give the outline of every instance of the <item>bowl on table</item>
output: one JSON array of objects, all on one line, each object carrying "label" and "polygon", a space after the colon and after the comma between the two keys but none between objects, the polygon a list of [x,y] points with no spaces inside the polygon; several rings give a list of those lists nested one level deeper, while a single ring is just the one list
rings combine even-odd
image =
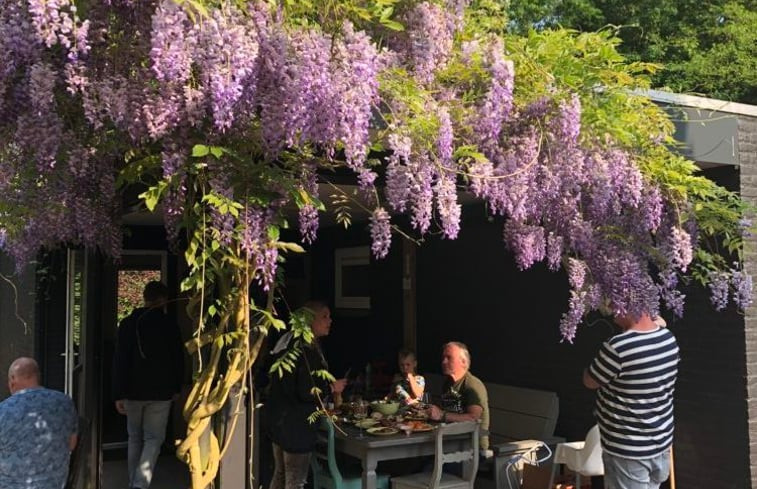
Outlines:
[{"label": "bowl on table", "polygon": [[388,416],[396,414],[400,406],[399,402],[393,401],[379,400],[381,401],[375,401],[371,403],[371,408],[376,411],[386,416]]}]

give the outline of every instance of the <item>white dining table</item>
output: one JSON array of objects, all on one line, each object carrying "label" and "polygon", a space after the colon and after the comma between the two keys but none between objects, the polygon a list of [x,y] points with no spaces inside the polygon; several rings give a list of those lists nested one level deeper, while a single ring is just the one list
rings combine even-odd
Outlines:
[{"label": "white dining table", "polygon": [[[362,466],[362,489],[376,489],[377,479],[376,469],[378,462],[383,461],[435,455],[435,431],[417,432],[407,435],[402,432],[398,434],[386,436],[374,436],[351,425],[340,424],[339,428],[335,430],[335,450],[361,460]],[[470,447],[470,437],[466,435],[445,437],[445,451],[454,451],[463,450]],[[464,462],[463,467],[464,474],[471,469],[472,465]]]}]

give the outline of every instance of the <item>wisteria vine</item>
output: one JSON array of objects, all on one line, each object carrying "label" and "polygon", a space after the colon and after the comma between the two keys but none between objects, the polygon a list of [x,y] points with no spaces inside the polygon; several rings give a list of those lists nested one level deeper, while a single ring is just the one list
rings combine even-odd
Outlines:
[{"label": "wisteria vine", "polygon": [[[680,316],[684,297],[676,290],[700,243],[691,203],[671,195],[644,171],[635,148],[582,128],[582,100],[577,91],[554,85],[539,97],[518,97],[514,90],[517,70],[501,38],[492,35],[464,36],[466,5],[459,2],[408,2],[397,5],[396,18],[405,25],[404,31],[381,30],[386,46],[379,48],[373,31],[360,31],[346,18],[337,32],[327,32],[316,25],[294,26],[265,3],[223,3],[202,16],[171,0],[136,5],[115,2],[89,6],[90,19],[82,20],[73,1],[3,0],[0,27],[4,67],[0,79],[3,171],[0,186],[3,195],[5,250],[23,264],[40,248],[64,241],[98,246],[116,257],[120,251],[118,194],[112,178],[126,148],[159,148],[163,177],[169,183],[162,199],[169,235],[175,237],[188,204],[187,182],[192,145],[202,141],[228,146],[243,145],[261,162],[287,161],[302,183],[296,185],[303,194],[317,197],[317,161],[342,162],[355,172],[362,188],[375,189],[377,172],[384,175],[370,223],[375,257],[385,256],[391,243],[391,212],[409,214],[411,224],[422,236],[438,221],[443,236],[454,240],[460,229],[459,193],[466,190],[485,201],[492,215],[504,216],[504,240],[522,270],[544,260],[555,270],[568,258],[581,261],[588,271],[585,285],[572,287],[573,298],[560,328],[569,341],[584,314],[604,305],[616,314],[658,312],[660,302]],[[737,267],[718,266],[706,274],[718,309],[732,297],[741,308],[749,304],[749,278]],[[316,239],[319,208],[312,202],[299,201],[301,230],[305,243]],[[224,229],[223,245],[230,244],[235,226],[247,237],[252,231],[242,216],[216,215],[213,222]],[[216,189],[218,179],[208,186],[234,200],[240,165],[227,165],[226,188]],[[477,72],[476,86],[446,76],[464,65]],[[386,147],[385,171],[369,155],[371,148]],[[106,130],[129,138],[119,144],[108,144]],[[121,24],[112,20],[127,9],[134,11]],[[114,46],[102,33],[117,36],[122,45]],[[265,189],[288,198],[285,187]],[[23,209],[23,225],[13,222],[18,209]],[[150,22],[143,31],[130,21]],[[259,273],[273,278],[273,268]]]},{"label": "wisteria vine", "polygon": [[[662,306],[681,317],[685,300],[681,287],[693,276],[708,286],[718,311],[732,300],[742,309],[751,303],[752,280],[739,263],[741,241],[750,224],[743,217],[744,204],[734,195],[695,175],[695,167],[669,149],[673,126],[649,100],[629,92],[645,86],[644,67],[620,62],[607,35],[552,33],[521,39],[485,28],[474,0],[374,0],[365,7],[350,1],[318,0],[308,9],[291,2],[233,2],[0,0],[0,246],[20,264],[29,262],[39,250],[65,243],[96,247],[117,258],[121,247],[122,190],[134,182],[149,183],[143,197],[149,208],[162,211],[169,238],[187,233],[190,266],[213,259],[245,268],[260,288],[273,289],[281,250],[298,250],[300,246],[280,242],[279,231],[294,204],[303,244],[317,238],[319,213],[326,209],[317,192],[322,171],[342,167],[353,173],[370,214],[368,225],[375,258],[388,255],[401,213],[407,215],[411,233],[456,239],[462,226],[460,195],[467,192],[484,202],[489,213],[502,222],[504,241],[520,270],[544,261],[550,269],[567,271],[571,297],[559,328],[564,339],[572,342],[582,318],[598,309],[614,314],[658,314]],[[574,43],[559,52],[571,63],[544,55],[538,43]],[[202,292],[208,282],[195,276],[184,287]],[[580,48],[608,56],[580,56]],[[581,77],[563,72],[577,64]]]}]

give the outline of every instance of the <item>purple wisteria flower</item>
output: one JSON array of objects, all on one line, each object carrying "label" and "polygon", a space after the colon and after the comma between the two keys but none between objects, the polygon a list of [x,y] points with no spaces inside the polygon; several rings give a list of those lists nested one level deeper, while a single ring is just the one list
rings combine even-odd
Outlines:
[{"label": "purple wisteria flower", "polygon": [[709,279],[710,299],[712,304],[716,311],[722,311],[728,306],[729,284],[729,275],[723,272],[715,272],[710,274]]},{"label": "purple wisteria flower", "polygon": [[751,275],[742,270],[732,269],[731,276],[731,285],[733,288],[733,299],[737,306],[743,311],[753,303],[753,285]]},{"label": "purple wisteria flower", "polygon": [[514,67],[512,61],[504,59],[504,47],[500,41],[489,43],[486,49],[486,57],[491,75],[491,86],[478,112],[478,119],[474,124],[483,144],[494,142],[498,140],[503,125],[506,121],[512,108],[513,100],[514,76]]},{"label": "purple wisteria flower", "polygon": [[447,63],[453,43],[453,37],[457,27],[455,17],[438,5],[426,1],[418,4],[406,14],[404,21],[407,38],[405,49],[408,62],[412,67],[415,77],[423,83],[430,83],[433,79],[435,71]]},{"label": "purple wisteria flower", "polygon": [[191,66],[196,46],[198,29],[193,28],[185,9],[173,0],[162,0],[156,9],[152,17],[151,49],[150,54],[153,70],[157,79],[164,82],[171,81],[179,83],[187,82],[191,74]]},{"label": "purple wisteria flower", "polygon": [[456,239],[460,230],[461,207],[458,202],[456,182],[456,175],[452,172],[448,173],[446,172],[439,175],[434,190],[436,195],[437,207],[441,223],[443,236],[448,239]]},{"label": "purple wisteria flower", "polygon": [[372,242],[372,252],[374,257],[378,259],[386,257],[389,251],[391,244],[391,231],[390,216],[384,208],[380,207],[374,210],[370,218],[370,231]]}]

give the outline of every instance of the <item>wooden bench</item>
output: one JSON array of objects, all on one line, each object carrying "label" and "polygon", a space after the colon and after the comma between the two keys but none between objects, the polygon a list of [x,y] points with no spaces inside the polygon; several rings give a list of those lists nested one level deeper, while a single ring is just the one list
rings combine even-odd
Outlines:
[{"label": "wooden bench", "polygon": [[[489,434],[491,454],[487,454],[493,459],[494,478],[497,489],[505,489],[504,469],[509,460],[516,456],[532,449],[542,443],[553,447],[558,443],[565,442],[564,438],[555,436],[554,432],[559,414],[559,400],[557,394],[553,392],[485,382],[488,395],[490,418]],[[443,376],[438,374],[425,374],[426,390],[433,396],[438,395],[442,392]]]}]

